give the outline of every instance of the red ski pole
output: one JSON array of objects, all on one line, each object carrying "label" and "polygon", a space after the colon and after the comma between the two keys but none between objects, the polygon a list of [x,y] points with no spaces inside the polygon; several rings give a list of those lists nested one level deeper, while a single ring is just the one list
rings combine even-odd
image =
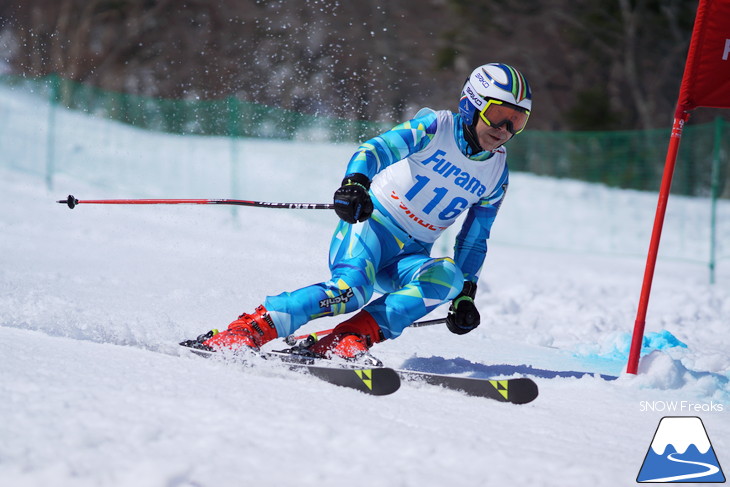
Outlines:
[{"label": "red ski pole", "polygon": [[216,205],[231,205],[272,208],[293,209],[333,209],[334,205],[330,203],[292,203],[270,202],[244,200],[226,199],[117,199],[95,200],[80,200],[71,195],[64,200],[58,200],[57,203],[66,204],[72,209],[77,205],[82,204],[106,204],[129,205],[181,204]]}]

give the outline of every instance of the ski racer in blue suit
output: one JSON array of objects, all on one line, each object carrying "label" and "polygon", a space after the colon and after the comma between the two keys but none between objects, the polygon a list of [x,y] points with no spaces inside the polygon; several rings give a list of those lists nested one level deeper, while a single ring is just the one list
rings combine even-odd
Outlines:
[{"label": "ski racer in blue suit", "polygon": [[[407,326],[448,301],[452,301],[447,318],[447,329],[458,334],[468,333],[479,325],[480,316],[474,303],[480,271],[485,258],[490,230],[508,188],[507,152],[503,144],[525,128],[531,109],[531,91],[523,75],[509,65],[493,63],[481,66],[474,70],[464,84],[457,113],[424,108],[413,118],[362,144],[349,161],[341,187],[334,194],[334,207],[341,220],[335,230],[329,253],[330,279],[290,292],[268,297],[252,314],[243,314],[220,333],[210,332],[198,338],[199,346],[213,351],[248,348],[257,349],[273,338],[287,336],[312,319],[359,311],[309,348],[313,355],[328,358],[336,356],[352,359],[364,355],[373,344],[398,337]],[[434,241],[465,212],[465,217],[455,242],[453,257],[430,257]],[[371,300],[375,291],[381,295]]]}]

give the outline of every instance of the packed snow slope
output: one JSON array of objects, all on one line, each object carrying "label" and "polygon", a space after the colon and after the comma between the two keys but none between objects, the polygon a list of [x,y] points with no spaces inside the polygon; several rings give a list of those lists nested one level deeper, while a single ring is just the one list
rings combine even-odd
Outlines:
[{"label": "packed snow slope", "polygon": [[[622,374],[646,259],[640,255],[590,252],[606,242],[646,241],[656,196],[516,173],[496,226],[476,299],[483,322],[473,333],[457,337],[441,326],[407,330],[399,339],[377,345],[372,351],[388,365],[483,377],[506,374],[539,376],[540,397],[525,406],[503,404],[433,387],[406,383],[392,396],[371,397],[271,365],[251,369],[186,355],[176,343],[213,328],[223,328],[241,312],[250,311],[266,297],[327,278],[327,247],[337,217],[329,212],[240,208],[234,213],[221,206],[80,206],[73,210],[54,202],[72,192],[80,199],[135,196],[224,197],[228,194],[168,193],[153,161],[139,162],[145,153],[158,151],[161,165],[190,159],[190,139],[140,131],[76,114],[65,114],[68,137],[76,137],[77,166],[57,173],[51,192],[37,174],[20,170],[29,147],[1,137],[0,218],[0,477],[3,485],[22,486],[444,486],[614,486],[634,483],[661,416],[701,416],[721,465],[730,466],[730,332],[730,271],[721,263],[716,285],[709,285],[705,266],[663,256],[678,250],[670,237],[657,266],[647,324],[647,350],[638,377]],[[259,164],[247,166],[248,199],[328,202],[354,146],[309,145],[303,142],[244,141],[248,158]],[[123,160],[127,156],[143,187],[157,190],[133,190],[134,177],[110,162],[109,173],[126,174],[124,184],[84,177],[84,163],[100,175],[98,160]],[[122,148],[94,142],[98,132],[132,137],[136,144]],[[705,216],[692,213],[707,202],[677,199],[688,225]],[[11,117],[13,104],[27,103],[14,93],[2,93],[0,105]],[[213,159],[231,141],[202,139]],[[342,317],[312,321],[303,331],[331,328]],[[620,376],[608,381],[597,375],[559,377],[568,370]],[[28,140],[42,137],[29,120]],[[549,221],[542,207],[556,209]],[[450,243],[434,250],[446,256]],[[638,207],[648,219],[632,217]],[[428,318],[445,315],[446,306]],[[21,122],[7,128],[22,132]],[[266,348],[283,347],[278,339]]]}]

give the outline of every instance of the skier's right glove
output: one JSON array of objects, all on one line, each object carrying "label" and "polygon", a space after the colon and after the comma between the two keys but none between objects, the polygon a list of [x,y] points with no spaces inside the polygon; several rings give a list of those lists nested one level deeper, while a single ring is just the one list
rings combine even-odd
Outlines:
[{"label": "skier's right glove", "polygon": [[476,283],[470,281],[466,281],[462,291],[452,302],[446,320],[447,328],[453,333],[461,335],[470,332],[480,325],[480,315],[474,303],[474,299],[477,287]]},{"label": "skier's right glove", "polygon": [[363,174],[355,173],[345,177],[340,188],[334,194],[334,207],[335,211],[340,218],[346,222],[353,224],[367,220],[371,215],[373,211],[373,204],[368,192],[370,185],[370,180]]}]

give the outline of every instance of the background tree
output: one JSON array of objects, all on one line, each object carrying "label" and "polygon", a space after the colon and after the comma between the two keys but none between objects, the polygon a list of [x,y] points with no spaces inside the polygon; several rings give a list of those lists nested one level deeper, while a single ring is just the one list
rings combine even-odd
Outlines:
[{"label": "background tree", "polygon": [[[381,0],[366,2],[323,0],[20,0],[0,2],[0,61],[17,74],[36,77],[52,73],[109,90],[151,96],[184,99],[215,99],[234,96],[240,99],[310,113],[379,121],[395,121],[411,115],[421,106],[455,109],[461,83],[471,68],[484,62],[499,61],[513,64],[527,75],[537,100],[531,128],[554,130],[600,130],[668,127],[677,96],[697,1],[693,0],[525,0],[519,2],[450,0]],[[715,113],[704,111],[698,119],[711,117]]]}]

